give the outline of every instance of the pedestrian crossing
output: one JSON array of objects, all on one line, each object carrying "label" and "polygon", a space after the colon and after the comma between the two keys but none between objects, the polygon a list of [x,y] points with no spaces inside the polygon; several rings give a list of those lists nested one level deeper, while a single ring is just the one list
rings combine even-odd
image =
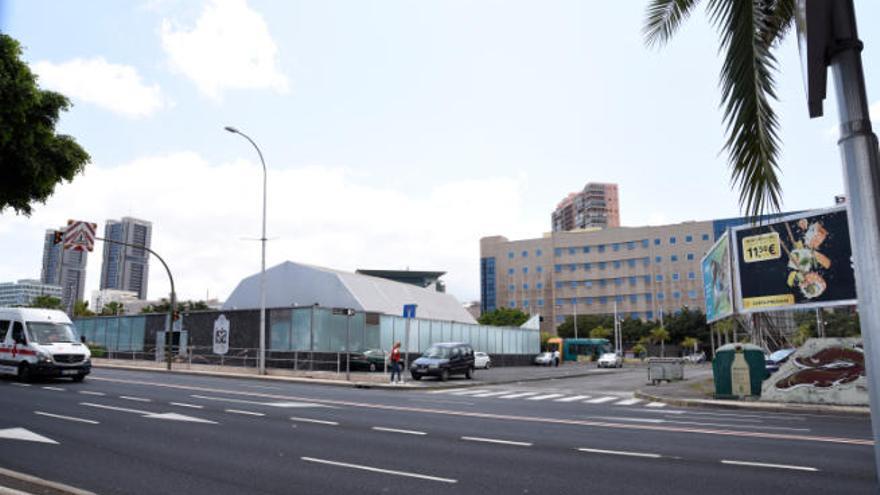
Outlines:
[{"label": "pedestrian crossing", "polygon": [[440,394],[470,398],[478,398],[512,400],[517,399],[531,401],[547,401],[567,403],[601,404],[619,406],[640,406],[652,408],[665,408],[665,403],[648,401],[637,398],[629,398],[616,395],[599,394],[595,395],[578,395],[547,391],[529,391],[500,389],[472,388],[454,388],[429,391],[430,394]]}]

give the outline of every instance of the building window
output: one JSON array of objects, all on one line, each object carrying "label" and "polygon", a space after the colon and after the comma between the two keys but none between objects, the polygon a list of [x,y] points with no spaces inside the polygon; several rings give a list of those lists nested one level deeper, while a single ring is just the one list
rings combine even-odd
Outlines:
[{"label": "building window", "polygon": [[635,249],[635,242],[633,241],[629,241],[626,243],[628,251],[629,250],[631,250]]},{"label": "building window", "polygon": [[624,302],[624,296],[622,295],[617,295],[616,298],[616,302],[620,303]]},{"label": "building window", "polygon": [[645,275],[644,277],[644,281],[646,284],[650,283],[650,275]]},{"label": "building window", "polygon": [[528,283],[524,283],[523,286],[523,290],[527,290],[529,289],[529,285]]},{"label": "building window", "polygon": [[511,293],[512,292],[515,290],[515,286],[514,284],[510,284],[508,287],[508,289]]},{"label": "building window", "polygon": [[629,283],[631,286],[635,286],[637,283],[637,277],[633,276],[629,277]]},{"label": "building window", "polygon": [[574,247],[570,247],[569,249],[568,247],[568,254],[570,255],[574,255],[576,253],[576,249]]},{"label": "building window", "polygon": [[508,271],[508,275],[514,275],[514,268],[509,268]]},{"label": "building window", "polygon": [[680,278],[679,273],[676,272],[672,274],[672,280],[674,281],[678,281]]},{"label": "building window", "polygon": [[650,261],[649,257],[645,257],[643,260],[643,266],[648,267],[650,263]]},{"label": "building window", "polygon": [[577,264],[570,264],[569,267],[569,271],[572,272],[576,271]]},{"label": "building window", "polygon": [[560,273],[562,270],[562,265],[558,264],[554,265],[554,270],[556,273]]},{"label": "building window", "polygon": [[685,240],[686,243],[692,243],[693,241],[693,236],[691,235],[686,235]]},{"label": "building window", "polygon": [[590,252],[590,246],[584,246],[583,249],[583,253],[585,254],[589,254]]},{"label": "building window", "polygon": [[590,271],[591,269],[591,263],[584,263],[583,267],[585,271]]},{"label": "building window", "polygon": [[647,311],[646,314],[646,319],[650,320],[653,319],[654,316],[653,311]]},{"label": "building window", "polygon": [[578,301],[577,298],[572,298],[571,300],[571,304],[573,305],[577,305]]},{"label": "building window", "polygon": [[628,262],[627,261],[629,267],[635,267],[636,263],[636,260],[634,259],[629,259]]},{"label": "building window", "polygon": [[661,293],[657,293],[657,300],[661,301],[665,299],[664,293],[660,292]]},{"label": "building window", "polygon": [[689,291],[688,292],[688,297],[693,300],[694,299],[698,298],[697,297],[696,291],[692,290],[691,290]]},{"label": "building window", "polygon": [[527,257],[528,255],[528,251],[524,251],[526,250],[522,251],[521,256],[523,257]]},{"label": "building window", "polygon": [[612,246],[613,251],[616,252],[620,250],[620,244],[618,243],[613,243]]},{"label": "building window", "polygon": [[593,282],[590,280],[588,280],[584,282],[585,287],[591,288],[593,286]]},{"label": "building window", "polygon": [[676,255],[671,255],[670,258],[671,262],[677,262],[678,260],[678,256]]},{"label": "building window", "polygon": [[543,273],[543,267],[541,266],[537,266],[536,268],[536,272],[539,273]]},{"label": "building window", "polygon": [[542,251],[541,249],[537,249],[535,253],[535,256],[538,257],[542,256]]},{"label": "building window", "polygon": [[607,280],[605,279],[600,279],[599,282],[599,286],[601,287],[605,287],[607,284]]},{"label": "building window", "polygon": [[544,300],[542,299],[538,299],[537,302],[537,306],[539,307],[543,307],[544,305]]},{"label": "building window", "polygon": [[669,243],[672,245],[676,244],[676,237],[673,236],[669,238]]},{"label": "building window", "polygon": [[587,297],[586,300],[586,304],[588,305],[592,305],[594,300],[594,298],[592,297]]},{"label": "building window", "polygon": [[514,300],[510,300],[509,303],[509,307],[511,308],[515,308],[516,306],[516,302]]},{"label": "building window", "polygon": [[686,258],[689,261],[693,261],[695,257],[693,253],[687,253]]},{"label": "building window", "polygon": [[617,269],[621,268],[621,263],[619,260],[615,260],[614,262],[613,260],[613,265],[615,269]]},{"label": "building window", "polygon": [[623,279],[621,278],[617,278],[613,280],[616,286],[618,286],[622,285]]},{"label": "building window", "polygon": [[709,239],[709,235],[707,234],[703,234],[702,236],[702,240],[704,241],[708,241]]},{"label": "building window", "polygon": [[536,289],[540,290],[543,289],[543,283],[539,282],[537,283],[536,284]]},{"label": "building window", "polygon": [[654,244],[655,246],[659,246],[661,244],[661,240],[659,238],[655,238],[654,240]]},{"label": "building window", "polygon": [[524,274],[528,274],[528,267],[522,267],[522,273]]},{"label": "building window", "polygon": [[554,255],[557,256],[557,257],[562,255],[562,249],[560,248],[555,248],[554,251]]},{"label": "building window", "polygon": [[607,263],[603,261],[601,262],[599,262],[599,269],[601,270],[605,270],[606,268]]},{"label": "building window", "polygon": [[631,318],[634,319],[639,319],[640,317],[640,313],[638,312],[632,312],[631,314]]},{"label": "building window", "polygon": [[681,297],[681,293],[678,291],[674,291],[673,294],[674,299],[680,299]]},{"label": "building window", "polygon": [[557,281],[555,285],[557,289],[561,289],[563,286],[563,282]]},{"label": "building window", "polygon": [[648,248],[649,246],[649,240],[647,239],[645,239],[641,241],[641,243],[643,248]]},{"label": "building window", "polygon": [[599,303],[604,305],[607,304],[607,297],[605,296],[600,296],[599,299]]},{"label": "building window", "polygon": [[643,295],[645,296],[644,297],[646,302],[651,302],[652,300],[652,295],[651,293],[647,293]]},{"label": "building window", "polygon": [[566,302],[566,300],[561,298],[557,298],[559,299],[556,299],[556,305],[559,306],[563,306]]},{"label": "building window", "polygon": [[576,288],[578,286],[578,282],[576,281],[571,281],[570,284],[571,288]]},{"label": "building window", "polygon": [[659,282],[663,281],[663,275],[661,274],[657,274],[655,277],[655,281]]},{"label": "building window", "polygon": [[659,263],[658,264],[662,262],[662,257],[660,256],[655,256],[655,263]]},{"label": "building window", "polygon": [[514,254],[512,251],[508,253],[508,257],[509,259],[513,259],[514,258]]},{"label": "building window", "polygon": [[637,295],[633,294],[629,296],[629,299],[631,303],[636,303],[637,301]]},{"label": "building window", "polygon": [[598,252],[600,253],[604,253],[605,251],[605,245],[598,245]]},{"label": "building window", "polygon": [[557,315],[556,318],[557,323],[563,323],[565,320],[565,316],[561,315]]},{"label": "building window", "polygon": [[529,300],[527,299],[525,300],[523,300],[523,307],[525,308],[529,307]]},{"label": "building window", "polygon": [[689,272],[688,273],[688,279],[691,280],[695,280],[695,272],[691,271]]}]

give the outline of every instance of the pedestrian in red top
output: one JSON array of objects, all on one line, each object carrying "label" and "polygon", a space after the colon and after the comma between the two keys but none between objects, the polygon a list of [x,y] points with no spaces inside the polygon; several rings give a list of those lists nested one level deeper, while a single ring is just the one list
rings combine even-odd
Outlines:
[{"label": "pedestrian in red top", "polygon": [[401,376],[400,363],[401,357],[400,346],[400,342],[397,342],[393,345],[390,356],[391,370],[391,383],[393,384],[395,381],[395,374],[397,377],[397,383],[401,383]]}]

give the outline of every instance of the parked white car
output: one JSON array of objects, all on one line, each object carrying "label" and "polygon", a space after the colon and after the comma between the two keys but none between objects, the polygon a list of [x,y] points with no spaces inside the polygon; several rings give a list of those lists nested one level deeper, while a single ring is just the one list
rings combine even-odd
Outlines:
[{"label": "parked white car", "polygon": [[622,357],[614,353],[605,353],[600,356],[598,363],[598,367],[603,368],[618,368],[622,367]]},{"label": "parked white car", "polygon": [[543,352],[539,354],[534,358],[534,364],[541,365],[549,366],[553,364],[554,357],[552,352]]},{"label": "parked white car", "polygon": [[489,369],[491,366],[491,359],[489,355],[484,352],[478,351],[474,353],[475,368],[484,369]]}]

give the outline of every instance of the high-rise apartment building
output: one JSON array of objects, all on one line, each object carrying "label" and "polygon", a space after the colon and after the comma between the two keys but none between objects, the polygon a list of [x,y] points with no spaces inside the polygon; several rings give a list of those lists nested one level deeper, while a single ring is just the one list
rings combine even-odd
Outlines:
[{"label": "high-rise apartment building", "polygon": [[568,316],[590,314],[612,314],[616,308],[619,316],[653,320],[659,319],[661,314],[678,311],[684,306],[699,308],[705,306],[700,266],[701,258],[727,228],[747,222],[743,217],[712,221],[690,222],[659,226],[628,227],[549,233],[540,238],[513,241],[501,236],[485,237],[480,240],[481,272],[481,311],[486,312],[502,307],[517,308],[531,314],[542,314],[541,330],[551,332]]},{"label": "high-rise apartment building", "polygon": [[62,250],[62,243],[54,244],[54,230],[47,230],[44,237],[44,246],[40,281],[44,284],[62,287],[62,293],[60,297],[62,301],[62,306],[67,312],[72,314],[75,302],[83,300],[84,296],[86,271],[88,252],[84,251]]},{"label": "high-rise apartment building", "polygon": [[100,285],[100,289],[114,289],[136,292],[139,299],[146,299],[149,269],[149,253],[144,249],[133,246],[142,246],[151,247],[152,222],[124,216],[121,220],[108,220],[105,225],[104,238],[126,243],[132,246],[125,246],[110,242],[104,242],[103,260]]},{"label": "high-rise apartment building", "polygon": [[618,189],[617,184],[603,183],[588,183],[581,191],[570,194],[557,205],[556,209],[552,214],[552,231],[557,232],[591,228],[620,227]]},{"label": "high-rise apartment building", "polygon": [[31,305],[34,299],[39,296],[49,296],[58,298],[62,298],[62,288],[56,285],[46,284],[36,280],[29,280],[26,279],[15,282],[10,282],[0,283],[0,307],[28,306]]}]

